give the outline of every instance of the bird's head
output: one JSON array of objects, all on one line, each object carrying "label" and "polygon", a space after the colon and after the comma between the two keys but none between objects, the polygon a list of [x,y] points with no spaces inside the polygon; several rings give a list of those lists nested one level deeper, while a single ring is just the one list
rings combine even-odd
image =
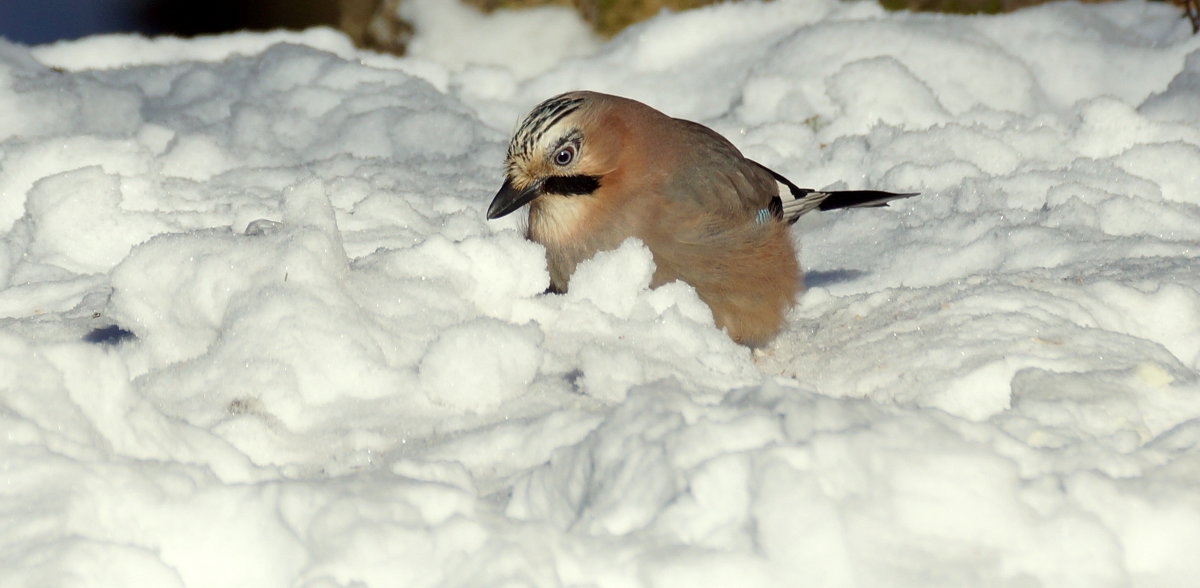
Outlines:
[{"label": "bird's head", "polygon": [[543,196],[570,198],[593,197],[604,180],[604,176],[614,169],[616,156],[620,152],[618,125],[606,96],[589,92],[571,92],[548,99],[537,106],[528,114],[512,137],[506,156],[504,184],[494,198],[487,212],[487,219],[500,218]]}]

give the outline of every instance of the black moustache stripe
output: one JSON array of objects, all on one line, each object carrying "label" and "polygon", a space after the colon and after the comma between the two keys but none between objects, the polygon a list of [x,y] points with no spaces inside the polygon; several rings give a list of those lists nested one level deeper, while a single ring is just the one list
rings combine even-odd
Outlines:
[{"label": "black moustache stripe", "polygon": [[544,180],[541,187],[541,193],[571,196],[572,195],[586,195],[594,192],[600,187],[600,176],[574,175],[572,176],[552,176]]}]

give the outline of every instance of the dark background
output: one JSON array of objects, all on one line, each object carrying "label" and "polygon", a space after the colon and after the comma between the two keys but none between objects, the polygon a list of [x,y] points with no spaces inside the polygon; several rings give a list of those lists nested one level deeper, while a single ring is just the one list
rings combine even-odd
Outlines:
[{"label": "dark background", "polygon": [[38,44],[102,33],[139,33],[147,35],[164,35],[191,36],[248,29],[261,30],[280,28],[298,29],[320,24],[335,25],[337,21],[337,0],[0,0],[0,37],[23,44]]}]

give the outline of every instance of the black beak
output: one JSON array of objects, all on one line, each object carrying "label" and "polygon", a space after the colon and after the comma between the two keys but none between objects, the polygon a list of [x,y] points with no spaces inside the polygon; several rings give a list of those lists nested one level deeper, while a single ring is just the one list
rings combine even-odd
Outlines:
[{"label": "black beak", "polygon": [[504,183],[492,201],[487,212],[487,219],[491,220],[508,215],[539,196],[541,187],[540,183],[535,183],[523,190],[518,190],[514,188],[510,180],[506,178]]}]

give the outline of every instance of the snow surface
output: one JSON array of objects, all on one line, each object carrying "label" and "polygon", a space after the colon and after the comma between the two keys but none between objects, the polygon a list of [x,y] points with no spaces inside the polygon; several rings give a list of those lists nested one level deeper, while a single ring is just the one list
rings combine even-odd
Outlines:
[{"label": "snow surface", "polygon": [[[1127,0],[1094,6],[1062,2],[989,18],[886,13],[873,4],[809,0],[736,3],[657,17],[601,44],[561,9],[498,16],[521,33],[483,44],[487,21],[444,3],[413,0],[412,15],[450,31],[459,17],[476,32],[459,44],[419,36],[409,58],[360,53],[335,32],[237,34],[193,40],[105,36],[39,47],[0,45],[0,586],[206,587],[465,586],[1182,587],[1200,578],[1200,180],[1200,43],[1172,6]],[[717,128],[752,157],[807,186],[923,191],[888,208],[810,215],[794,231],[809,285],[779,339],[758,355],[730,342],[686,284],[648,290],[652,258],[634,241],[580,266],[568,295],[542,295],[548,280],[541,248],[521,238],[517,220],[484,221],[513,124],[540,99],[576,87],[618,93]],[[137,336],[87,343],[88,332],[115,324]],[[563,27],[579,33],[536,38],[536,31]]]}]

